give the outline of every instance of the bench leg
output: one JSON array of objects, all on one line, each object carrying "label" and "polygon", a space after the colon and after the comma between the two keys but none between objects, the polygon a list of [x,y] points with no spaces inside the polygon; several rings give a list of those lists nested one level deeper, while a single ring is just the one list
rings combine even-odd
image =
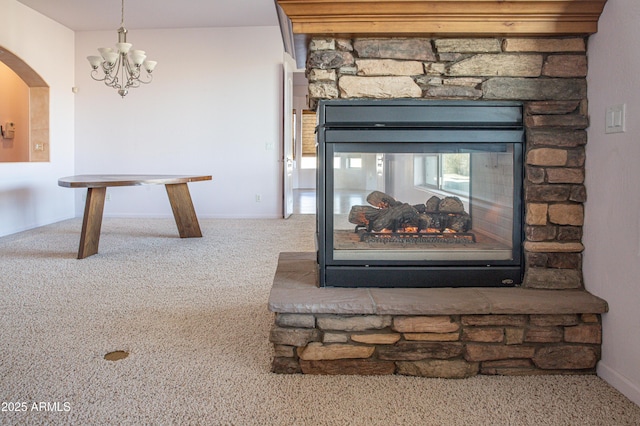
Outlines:
[{"label": "bench leg", "polygon": [[88,188],[82,227],[80,243],[78,254],[78,259],[82,259],[97,253],[98,249],[101,228],[106,192],[106,187]]},{"label": "bench leg", "polygon": [[202,237],[202,235],[189,191],[186,183],[168,184],[165,185],[169,200],[171,205],[178,230],[181,238]]}]

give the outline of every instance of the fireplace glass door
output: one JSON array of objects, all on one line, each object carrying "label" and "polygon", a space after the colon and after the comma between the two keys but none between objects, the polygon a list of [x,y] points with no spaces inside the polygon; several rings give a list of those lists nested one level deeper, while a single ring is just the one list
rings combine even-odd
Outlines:
[{"label": "fireplace glass door", "polygon": [[[422,101],[383,102],[369,101],[330,101],[320,105],[318,205],[318,240],[321,284],[331,286],[415,287],[434,286],[482,286],[515,285],[521,282],[522,202],[522,166],[523,136],[520,104],[435,103]],[[405,108],[400,113],[392,112],[390,117],[383,117],[384,109]]]}]

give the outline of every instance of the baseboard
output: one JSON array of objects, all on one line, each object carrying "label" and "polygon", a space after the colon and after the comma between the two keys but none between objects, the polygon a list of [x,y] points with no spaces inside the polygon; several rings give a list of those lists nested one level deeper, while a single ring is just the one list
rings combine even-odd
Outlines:
[{"label": "baseboard", "polygon": [[607,382],[636,404],[640,406],[640,387],[630,381],[615,370],[601,361],[598,363],[597,372],[598,376]]}]

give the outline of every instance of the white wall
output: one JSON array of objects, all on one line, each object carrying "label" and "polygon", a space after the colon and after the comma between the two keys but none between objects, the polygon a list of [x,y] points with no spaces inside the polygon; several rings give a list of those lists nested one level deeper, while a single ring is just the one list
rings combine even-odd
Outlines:
[{"label": "white wall", "polygon": [[[283,47],[279,27],[212,28],[167,30],[129,30],[127,41],[135,48],[145,50],[149,58],[158,61],[153,83],[130,91],[123,100],[114,89],[92,80],[86,56],[97,54],[96,47],[111,47],[118,40],[115,26],[112,32],[76,32],[76,146],[76,174],[109,173],[211,174],[214,181],[189,184],[198,217],[282,217],[282,187],[280,127],[282,121],[281,104]],[[111,188],[106,192],[110,198],[105,205],[105,216],[171,216],[171,209],[163,186],[146,186],[142,188]],[[82,214],[84,190],[76,190],[76,214]],[[256,195],[260,195],[261,201],[256,203]]]},{"label": "white wall", "polygon": [[[640,119],[640,49],[637,26],[640,19],[640,2],[615,0],[608,2],[599,23],[599,31],[589,39],[589,73],[588,80],[591,126],[588,131],[586,178],[588,197],[585,210],[584,245],[584,272],[586,289],[608,301],[610,310],[603,318],[603,354],[598,369],[599,375],[621,391],[636,403],[640,404],[640,287]],[[626,134],[604,134],[606,107],[617,104],[626,104]]]},{"label": "white wall", "polygon": [[74,217],[73,191],[57,186],[57,178],[73,174],[74,150],[74,107],[71,89],[74,77],[74,32],[35,12],[14,0],[0,0],[0,9],[2,13],[2,24],[0,28],[0,46],[11,51],[32,67],[50,86],[50,163],[0,163],[0,236],[6,235],[68,218]]}]

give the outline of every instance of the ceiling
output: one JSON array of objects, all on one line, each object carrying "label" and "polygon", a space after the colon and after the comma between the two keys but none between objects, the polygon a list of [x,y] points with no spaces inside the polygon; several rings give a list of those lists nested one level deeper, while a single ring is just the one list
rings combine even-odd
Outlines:
[{"label": "ceiling", "polygon": [[[127,29],[159,29],[213,27],[274,26],[278,25],[277,15],[274,0],[125,0],[124,9],[124,20]],[[122,6],[121,0],[17,0],[21,3],[75,31],[115,30],[120,26]]]}]

